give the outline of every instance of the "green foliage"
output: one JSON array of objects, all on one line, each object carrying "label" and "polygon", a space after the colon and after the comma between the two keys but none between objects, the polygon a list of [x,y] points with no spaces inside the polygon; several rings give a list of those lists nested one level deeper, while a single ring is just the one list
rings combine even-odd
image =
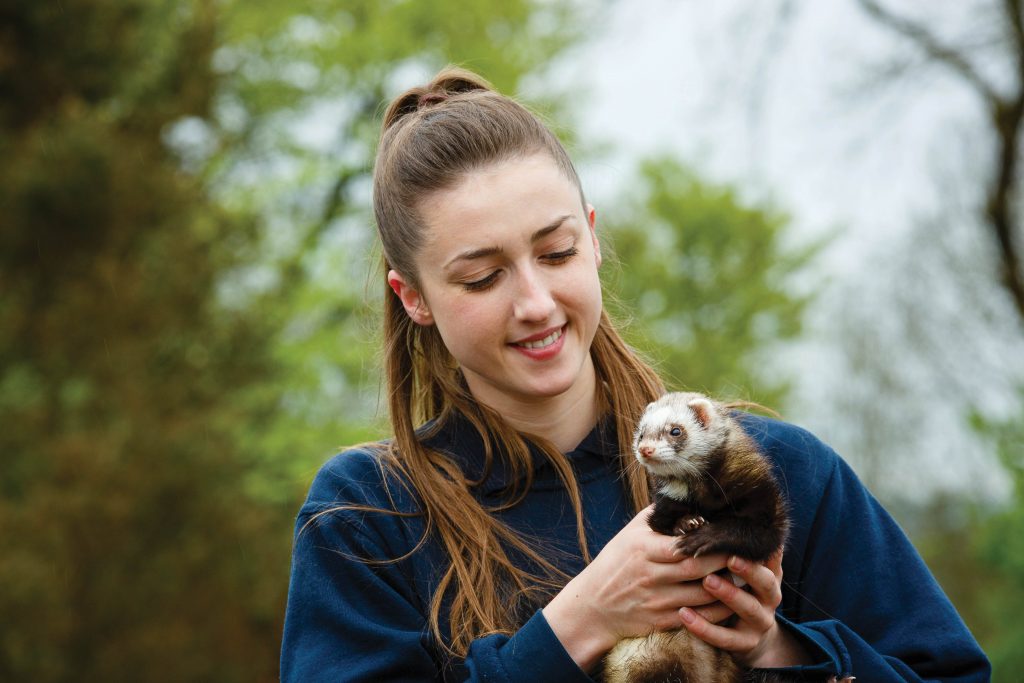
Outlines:
[{"label": "green foliage", "polygon": [[249,265],[226,278],[224,293],[243,308],[257,308],[276,332],[271,345],[281,371],[277,380],[254,390],[282,397],[278,409],[251,450],[259,453],[264,463],[249,481],[250,488],[271,499],[294,501],[294,491],[279,484],[282,479],[304,489],[320,463],[340,447],[386,434],[378,393],[378,357],[381,345],[375,319],[383,289],[369,204],[370,173],[384,102],[404,87],[423,81],[448,62],[476,69],[503,91],[516,92],[523,76],[540,68],[581,34],[583,16],[569,16],[573,3],[526,0],[475,0],[471,2],[400,2],[306,0],[295,4],[232,2],[226,8],[214,61],[224,78],[207,125],[212,149],[203,166],[207,183],[224,205],[245,207],[265,217],[265,226]]},{"label": "green foliage", "polygon": [[995,446],[1013,487],[1009,500],[1000,504],[971,502],[951,496],[939,496],[914,515],[920,527],[914,535],[916,544],[938,580],[991,660],[993,667],[993,682],[1002,683],[1017,681],[1024,662],[1024,630],[1018,617],[1024,610],[1024,414],[1012,419],[996,421],[974,413],[971,425]]},{"label": "green foliage", "polygon": [[1017,680],[1024,665],[1024,626],[1019,618],[1024,611],[1024,412],[1015,419],[998,422],[976,418],[975,423],[979,430],[996,444],[1000,459],[1013,483],[1013,493],[1009,504],[1002,510],[984,520],[977,531],[976,558],[988,577],[983,590],[978,590],[979,606],[988,626],[982,642],[993,663],[994,673],[993,680],[999,683]]},{"label": "green foliage", "polygon": [[772,211],[746,206],[731,188],[708,185],[671,158],[655,158],[642,163],[639,185],[624,194],[623,207],[611,220],[609,230],[622,267],[621,281],[613,285],[622,306],[634,322],[630,341],[656,361],[662,373],[676,385],[722,397],[754,400],[769,406],[780,406],[787,390],[786,382],[764,371],[765,353],[774,342],[793,338],[800,330],[802,312],[808,299],[793,294],[791,278],[818,250],[817,244],[789,252],[782,244],[786,219]]},{"label": "green foliage", "polygon": [[0,677],[4,680],[272,680],[277,658],[266,647],[277,635],[281,597],[280,574],[262,570],[279,562],[290,542],[279,510],[257,505],[237,484],[252,467],[235,434],[258,428],[260,413],[240,413],[229,399],[234,391],[273,376],[266,331],[258,317],[220,309],[213,296],[219,272],[234,263],[229,246],[252,237],[252,218],[211,204],[199,183],[184,174],[161,142],[161,130],[182,116],[204,116],[212,99],[210,17],[203,3],[73,2],[8,5],[4,17],[18,27],[2,78],[0,201],[6,210],[0,232],[0,444],[6,463],[0,474],[0,514],[5,530],[0,549],[0,613]]},{"label": "green foliage", "polygon": [[[374,436],[375,335],[366,332],[364,275],[371,260],[366,188],[381,103],[404,70],[464,62],[508,89],[576,35],[563,30],[567,3],[493,0],[389,3],[324,0],[290,3],[175,0],[104,2],[5,3],[0,86],[0,205],[0,422],[4,467],[0,469],[0,582],[0,680],[266,681],[275,680],[293,517],[308,480],[325,456],[341,445]],[[309,139],[309,128],[328,129],[326,138]]]}]

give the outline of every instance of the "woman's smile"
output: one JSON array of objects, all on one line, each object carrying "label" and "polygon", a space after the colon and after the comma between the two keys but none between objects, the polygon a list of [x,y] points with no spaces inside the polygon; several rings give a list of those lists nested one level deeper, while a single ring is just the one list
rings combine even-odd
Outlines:
[{"label": "woman's smile", "polygon": [[563,345],[565,328],[569,325],[565,324],[549,332],[543,332],[512,344],[513,347],[525,355],[536,360],[546,360],[557,355]]}]

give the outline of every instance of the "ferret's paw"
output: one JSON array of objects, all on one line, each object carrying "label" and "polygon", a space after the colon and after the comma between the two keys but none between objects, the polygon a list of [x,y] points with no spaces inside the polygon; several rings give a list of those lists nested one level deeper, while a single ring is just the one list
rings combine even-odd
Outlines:
[{"label": "ferret's paw", "polygon": [[698,529],[704,525],[707,521],[701,516],[695,516],[681,519],[677,524],[674,530],[676,535],[683,536]]},{"label": "ferret's paw", "polygon": [[709,525],[705,524],[697,528],[697,529],[679,537],[676,546],[683,554],[695,557],[708,553],[714,550],[715,544],[715,540],[710,537]]}]

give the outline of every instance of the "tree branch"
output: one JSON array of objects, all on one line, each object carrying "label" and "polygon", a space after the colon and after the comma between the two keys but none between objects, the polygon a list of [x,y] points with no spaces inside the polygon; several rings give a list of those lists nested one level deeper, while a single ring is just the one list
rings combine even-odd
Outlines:
[{"label": "tree branch", "polygon": [[1021,0],[1004,0],[1004,6],[1006,15],[1010,20],[1010,24],[1014,46],[1017,50],[1019,55],[1024,53],[1024,24],[1021,13]]},{"label": "tree branch", "polygon": [[1022,19],[1021,0],[1003,0],[1003,8],[1010,27],[1011,44],[1016,53],[1015,65],[1017,73],[1016,91],[1013,96],[997,101],[992,111],[992,121],[998,140],[997,170],[989,185],[986,209],[989,224],[993,231],[999,250],[1001,272],[1000,279],[1011,297],[1021,321],[1024,322],[1024,274],[1017,242],[1020,235],[1019,218],[1016,214],[1016,195],[1018,187],[1020,135],[1024,119],[1024,23]]},{"label": "tree branch", "polygon": [[[1018,221],[1014,211],[1016,190],[1018,185],[1018,153],[1021,127],[1024,120],[1024,89],[1020,89],[1013,101],[1000,101],[992,115],[993,126],[998,139],[997,166],[996,171],[989,183],[986,208],[988,222],[994,234],[998,246],[1001,270],[1000,278],[1012,299],[1022,323],[1024,323],[1024,275],[1017,243]],[[1020,74],[1024,78],[1024,69]]]},{"label": "tree branch", "polygon": [[932,60],[951,69],[980,94],[988,108],[997,143],[994,172],[987,182],[985,220],[995,239],[999,256],[999,280],[1011,298],[1020,322],[1024,325],[1024,270],[1017,244],[1019,228],[1015,207],[1016,195],[1019,182],[1019,153],[1021,128],[1024,123],[1024,21],[1021,10],[1021,0],[1003,0],[1002,5],[1005,18],[1010,28],[1009,35],[1015,59],[1012,64],[1017,73],[1016,91],[1010,96],[1002,96],[970,63],[961,52],[944,44],[926,28],[881,6],[877,0],[856,0],[861,8],[873,19],[912,42]]},{"label": "tree branch", "polygon": [[979,92],[989,106],[994,107],[1000,100],[999,94],[964,57],[959,51],[944,44],[925,27],[911,20],[896,14],[881,5],[875,0],[857,0],[858,5],[871,17],[884,26],[905,37],[935,61],[940,63],[955,71]]}]

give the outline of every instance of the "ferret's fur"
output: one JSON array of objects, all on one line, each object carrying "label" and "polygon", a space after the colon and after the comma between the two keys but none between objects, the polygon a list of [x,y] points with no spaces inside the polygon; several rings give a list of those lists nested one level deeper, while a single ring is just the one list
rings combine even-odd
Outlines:
[{"label": "ferret's fur", "polygon": [[[634,437],[634,455],[653,476],[655,487],[654,509],[648,520],[653,530],[678,537],[678,546],[686,555],[697,556],[720,552],[756,562],[764,562],[785,544],[789,525],[786,504],[767,458],[723,405],[697,393],[669,393],[646,407]],[[604,659],[604,683],[642,683],[667,682],[736,683],[744,681],[781,682],[783,678],[761,675],[754,677],[731,657],[682,629],[622,640]]]}]

